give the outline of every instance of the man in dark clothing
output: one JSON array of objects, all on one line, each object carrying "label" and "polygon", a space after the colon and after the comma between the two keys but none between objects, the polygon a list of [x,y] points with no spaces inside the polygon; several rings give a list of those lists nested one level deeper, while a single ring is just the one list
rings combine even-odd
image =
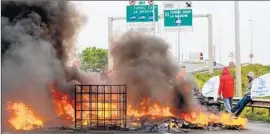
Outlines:
[{"label": "man in dark clothing", "polygon": [[234,112],[235,117],[238,117],[241,113],[245,107],[249,102],[252,102],[251,96],[251,92],[252,82],[255,78],[255,74],[253,72],[249,72],[247,77],[249,82],[249,83],[244,96],[231,111],[233,114]]},{"label": "man in dark clothing", "polygon": [[[230,73],[228,69],[229,68],[224,67],[222,71],[222,73],[220,77],[220,83],[218,93],[220,98],[222,98],[223,98],[224,102],[224,106],[227,112],[231,113],[232,101],[232,99],[234,95],[234,78]],[[222,94],[222,97],[221,96]]]}]

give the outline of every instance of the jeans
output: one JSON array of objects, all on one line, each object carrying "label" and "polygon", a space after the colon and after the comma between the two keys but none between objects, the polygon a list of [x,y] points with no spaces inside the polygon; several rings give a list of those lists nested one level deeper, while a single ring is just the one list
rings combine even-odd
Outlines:
[{"label": "jeans", "polygon": [[225,98],[223,99],[224,101],[224,106],[227,112],[231,113],[232,102],[232,98]]},{"label": "jeans", "polygon": [[235,115],[237,118],[241,113],[247,104],[252,101],[251,97],[249,96],[244,96],[236,105],[234,108],[232,108],[231,112],[236,114]]}]

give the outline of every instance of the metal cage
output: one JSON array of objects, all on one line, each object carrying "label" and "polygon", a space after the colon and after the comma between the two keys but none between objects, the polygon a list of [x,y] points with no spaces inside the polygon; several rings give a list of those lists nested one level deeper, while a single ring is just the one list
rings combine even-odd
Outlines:
[{"label": "metal cage", "polygon": [[99,130],[122,129],[126,128],[126,122],[127,100],[127,93],[126,85],[76,85],[75,88],[75,117],[75,128],[83,129],[85,128],[95,130]]}]

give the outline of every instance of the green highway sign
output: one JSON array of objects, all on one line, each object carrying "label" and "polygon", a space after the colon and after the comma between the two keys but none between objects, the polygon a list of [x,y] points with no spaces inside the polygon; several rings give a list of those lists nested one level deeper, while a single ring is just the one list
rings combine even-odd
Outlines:
[{"label": "green highway sign", "polygon": [[176,27],[181,26],[179,27],[184,26],[192,26],[193,17],[192,16],[192,9],[167,9],[169,10],[164,10],[164,27]]},{"label": "green highway sign", "polygon": [[154,18],[155,16],[155,21],[158,21],[158,5],[128,5],[126,8],[126,22],[130,23],[135,22],[153,22],[153,6],[154,8],[154,13],[155,11]]}]

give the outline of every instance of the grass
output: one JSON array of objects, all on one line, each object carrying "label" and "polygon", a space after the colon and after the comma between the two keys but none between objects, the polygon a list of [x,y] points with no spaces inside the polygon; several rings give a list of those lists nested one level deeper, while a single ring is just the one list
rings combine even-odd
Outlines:
[{"label": "grass", "polygon": [[[242,76],[242,94],[244,94],[248,83],[248,81],[246,77],[249,71],[253,71],[256,75],[256,76],[260,76],[265,74],[270,73],[270,66],[265,66],[258,64],[254,64],[252,65],[242,66],[241,70]],[[252,114],[252,108],[248,107],[246,107],[243,111],[240,116],[242,117],[246,117],[251,120],[262,121],[266,122],[270,122],[270,117],[268,113],[268,109],[262,108],[255,108],[254,110],[254,114]],[[204,83],[208,81],[211,77],[215,76],[220,75],[221,71],[214,71],[214,74],[212,75],[207,74],[209,73],[196,73],[194,76],[194,77],[198,83],[198,84],[201,90],[202,88]],[[235,68],[231,68],[229,69],[232,75],[234,76],[235,72]],[[270,96],[266,96],[268,97],[257,98],[260,99],[270,99]]]},{"label": "grass", "polygon": [[269,113],[268,109],[264,108],[254,108],[254,112],[252,115],[252,108],[250,107],[246,107],[241,114],[240,117],[245,117],[251,120],[259,121],[268,122],[270,123],[270,117],[268,111]]}]

